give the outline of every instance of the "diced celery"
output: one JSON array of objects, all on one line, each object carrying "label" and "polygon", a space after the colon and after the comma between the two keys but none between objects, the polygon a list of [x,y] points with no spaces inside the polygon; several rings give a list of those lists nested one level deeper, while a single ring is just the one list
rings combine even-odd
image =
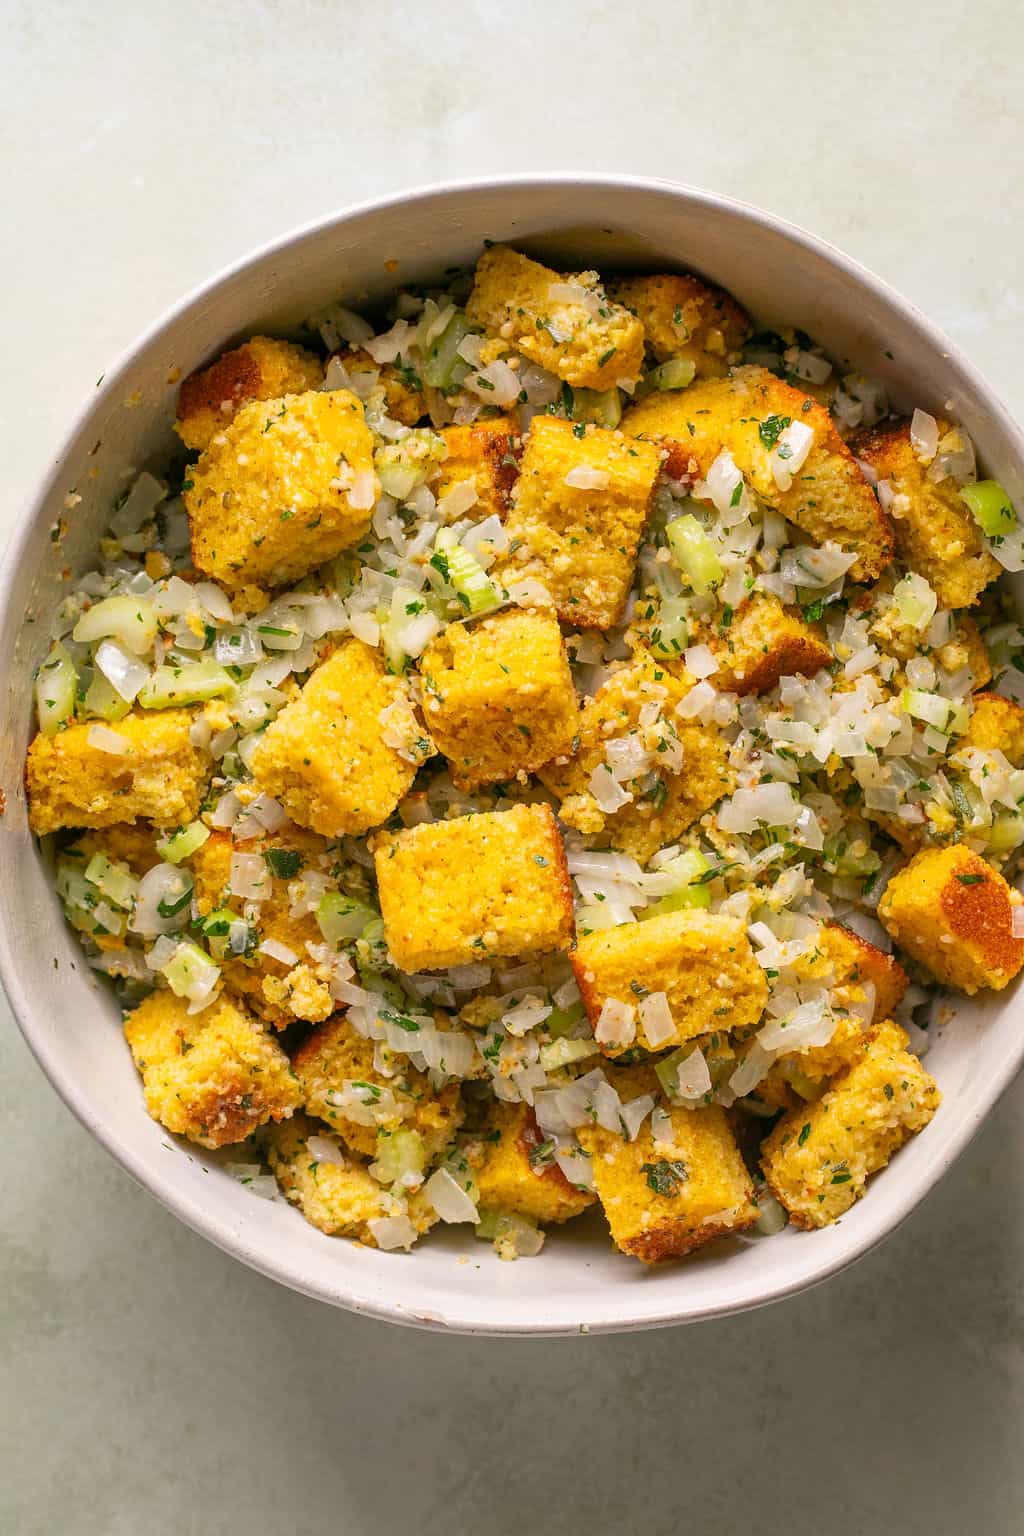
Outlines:
[{"label": "diced celery", "polygon": [[232,695],[236,690],[235,682],[223,667],[212,661],[204,661],[178,666],[161,666],[156,669],[138,695],[138,705],[150,709],[169,708]]},{"label": "diced celery", "polygon": [[374,922],[379,915],[368,906],[338,892],[326,892],[316,908],[316,920],[326,943],[336,946],[360,937],[369,923]]},{"label": "diced celery", "polygon": [[678,1098],[678,1083],[679,1069],[694,1047],[692,1043],[675,1050],[654,1065],[654,1070],[659,1082],[667,1097],[671,1099]]},{"label": "diced celery", "polygon": [[826,844],[826,859],[834,866],[836,874],[843,878],[863,878],[877,870],[881,864],[881,857],[867,845],[862,853],[854,853],[849,845],[845,846],[841,852],[830,851]]},{"label": "diced celery", "polygon": [[170,988],[175,995],[197,1001],[210,994],[220,974],[219,968],[201,948],[191,940],[185,939],[178,944],[173,954],[161,970]]},{"label": "diced celery", "polygon": [[229,953],[229,934],[233,924],[239,921],[238,914],[226,907],[214,909],[198,923],[213,956],[222,961]]},{"label": "diced celery", "polygon": [[114,905],[126,910],[130,908],[135,897],[138,885],[127,864],[112,862],[103,855],[98,853],[91,858],[85,870],[85,879],[94,886]]},{"label": "diced celery", "polygon": [[121,595],[105,599],[95,604],[83,614],[74,628],[73,637],[76,641],[90,643],[106,638],[116,638],[134,655],[145,655],[152,647],[158,628],[155,609],[149,599],[128,595]]},{"label": "diced celery", "polygon": [[97,903],[96,891],[90,885],[80,864],[61,859],[57,865],[55,881],[57,892],[65,908],[65,915],[73,927],[82,932],[92,932],[96,925],[91,912]]},{"label": "diced celery", "polygon": [[694,361],[687,359],[670,359],[653,369],[647,376],[654,389],[660,391],[671,391],[686,388],[694,379],[696,370]]},{"label": "diced celery", "polygon": [[619,390],[615,388],[599,391],[581,387],[574,391],[572,419],[579,422],[590,423],[612,430],[618,427],[622,416],[622,400]]},{"label": "diced celery", "polygon": [[53,736],[73,717],[78,680],[76,669],[70,655],[64,646],[57,643],[39,668],[35,683],[36,703],[40,730],[44,735]]},{"label": "diced celery", "polygon": [[158,841],[155,847],[163,860],[173,864],[178,864],[192,855],[206,842],[210,835],[210,830],[198,820],[178,829],[167,837]]},{"label": "diced celery", "polygon": [[94,673],[82,701],[85,713],[109,721],[115,722],[124,718],[130,711],[130,704],[113,687],[106,677],[97,669]]},{"label": "diced celery", "polygon": [[547,1072],[556,1070],[577,1061],[583,1060],[598,1053],[600,1048],[594,1039],[586,1039],[557,1038],[539,1048],[539,1063],[543,1070]]},{"label": "diced celery", "polygon": [[959,493],[984,534],[989,537],[1002,537],[1013,531],[1017,525],[1016,513],[1008,495],[999,482],[994,480],[984,480],[963,487]]},{"label": "diced celery", "polygon": [[445,537],[445,529],[437,537],[434,559],[442,569],[442,573],[466,611],[472,615],[478,615],[500,607],[502,595],[474,557],[458,543]]},{"label": "diced celery", "polygon": [[989,833],[988,841],[991,851],[1000,853],[1008,852],[1018,847],[1024,840],[1024,816],[1019,813],[1006,812],[996,815]]},{"label": "diced celery", "polygon": [[425,1146],[421,1134],[413,1129],[399,1129],[392,1132],[378,1131],[373,1173],[383,1184],[393,1184],[400,1181],[405,1182],[406,1175],[422,1176],[426,1165]]},{"label": "diced celery", "polygon": [[688,600],[680,597],[667,597],[662,600],[658,616],[652,627],[650,635],[650,648],[654,653],[666,656],[679,656],[688,644],[689,632],[687,617],[688,609]]},{"label": "diced celery", "polygon": [[429,428],[414,428],[398,441],[387,444],[375,450],[374,464],[383,491],[400,502],[404,501],[418,485],[425,481],[431,473],[445,458],[447,450],[443,439]]},{"label": "diced celery", "polygon": [[707,859],[697,850],[686,850],[656,872],[660,875],[670,874],[676,883],[674,888],[639,914],[644,919],[687,908],[708,908],[711,900],[710,879],[712,868]]},{"label": "diced celery", "polygon": [[920,632],[927,628],[935,614],[937,606],[937,596],[926,579],[914,573],[910,573],[897,582],[893,590],[894,601],[901,618]]},{"label": "diced celery", "polygon": [[464,311],[456,310],[445,329],[431,344],[426,353],[419,372],[424,383],[434,388],[442,389],[451,383],[452,371],[459,361],[458,348],[465,337],[472,331]]},{"label": "diced celery", "polygon": [[941,732],[946,732],[950,718],[956,707],[947,699],[940,695],[913,688],[905,688],[901,696],[903,709],[905,713],[930,725]]},{"label": "diced celery", "polygon": [[688,579],[694,591],[700,596],[715,590],[723,579],[723,568],[712,543],[695,517],[687,514],[668,523],[665,530],[670,549],[679,568]]},{"label": "diced celery", "polygon": [[569,1033],[582,1019],[584,1015],[584,1008],[581,1001],[577,1001],[564,1008],[554,1008],[551,1013],[544,1022],[544,1026],[552,1040],[561,1038]]}]

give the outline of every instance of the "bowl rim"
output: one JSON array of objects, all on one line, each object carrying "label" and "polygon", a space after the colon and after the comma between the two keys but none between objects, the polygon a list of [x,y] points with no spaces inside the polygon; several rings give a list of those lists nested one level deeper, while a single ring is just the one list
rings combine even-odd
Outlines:
[{"label": "bowl rim", "polygon": [[[988,1081],[981,1112],[963,1114],[914,1181],[904,1181],[892,1198],[889,1220],[865,1229],[856,1240],[809,1275],[799,1274],[765,1285],[748,1295],[632,1317],[608,1301],[587,1322],[570,1329],[560,1322],[504,1320],[498,1315],[486,1321],[458,1314],[458,1300],[444,1318],[357,1291],[343,1280],[329,1292],[265,1245],[230,1230],[199,1201],[176,1190],[173,1177],[149,1174],[131,1146],[108,1124],[93,1114],[83,1092],[33,1023],[33,1007],[6,929],[0,926],[0,979],[22,1036],[40,1068],[71,1113],[136,1183],[194,1232],[264,1276],[296,1292],[358,1314],[398,1324],[458,1334],[535,1337],[645,1329],[697,1322],[758,1308],[820,1285],[864,1256],[901,1226],[957,1160],[1015,1077],[1024,1059],[1024,1033],[1016,1052],[1009,1052]],[[385,209],[420,204],[453,194],[587,188],[665,194],[689,205],[733,216],[778,235],[832,265],[853,282],[899,312],[923,342],[963,376],[985,402],[997,430],[1024,464],[1024,435],[995,391],[960,349],[918,307],[863,264],[819,236],[750,202],[666,178],[599,172],[552,171],[441,180],[370,198],[313,218],[257,246],[196,283],[123,348],[75,412],[51,458],[50,467],[19,512],[0,566],[0,605],[16,604],[19,574],[35,528],[62,481],[66,459],[93,410],[112,397],[135,360],[173,324],[245,270],[284,253],[311,236]]]}]

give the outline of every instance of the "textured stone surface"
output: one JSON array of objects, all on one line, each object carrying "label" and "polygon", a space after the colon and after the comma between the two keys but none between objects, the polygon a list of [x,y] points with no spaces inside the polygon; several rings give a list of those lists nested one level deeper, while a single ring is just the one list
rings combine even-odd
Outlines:
[{"label": "textured stone surface", "polygon": [[[189,1536],[255,1528],[305,1533],[594,1532],[758,1531],[792,1536],[1019,1532],[1024,1480],[1021,1458],[1024,1088],[1018,1083],[947,1181],[886,1245],[828,1286],[757,1314],[676,1332],[532,1343],[420,1336],[325,1309],[246,1271],[176,1223],[123,1175],[62,1108],[10,1026],[0,1038],[0,1103],[7,1158],[0,1203],[5,1431],[0,1434],[0,1530],[24,1536]],[[362,5],[325,0],[12,2],[5,11],[0,83],[6,113],[3,336],[0,412],[5,451],[4,538],[74,408],[124,344],[191,284],[270,236],[341,204],[445,176],[548,169],[622,170],[692,181],[766,205],[843,246],[908,294],[965,346],[1010,404],[1021,412],[1019,255],[1022,64],[1016,7],[866,1],[854,11],[800,6],[570,3]]]}]

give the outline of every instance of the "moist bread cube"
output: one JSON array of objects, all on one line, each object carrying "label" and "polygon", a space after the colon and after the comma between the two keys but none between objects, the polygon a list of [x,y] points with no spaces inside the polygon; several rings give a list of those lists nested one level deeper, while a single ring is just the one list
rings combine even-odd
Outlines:
[{"label": "moist bread cube", "polygon": [[89,733],[96,721],[76,723],[53,736],[36,735],[29,748],[26,771],[30,828],[38,836],[67,827],[102,828],[144,817],[162,828],[174,828],[196,818],[211,772],[210,757],[189,740],[193,715],[185,709],[131,712],[110,728],[127,743],[124,753],[111,753],[89,744]]},{"label": "moist bread cube", "polygon": [[200,1012],[190,1015],[187,1003],[166,990],[155,991],[125,1018],[124,1031],[136,1065],[142,1077],[147,1109],[152,1117],[172,1132],[211,1149],[245,1140],[258,1126],[288,1118],[301,1104],[300,1094],[287,1057],[275,1041],[240,1003],[221,995]]},{"label": "moist bread cube", "polygon": [[576,694],[559,625],[550,613],[510,610],[472,624],[452,624],[427,647],[420,661],[425,721],[434,743],[448,759],[454,784],[465,790],[534,772],[551,758],[571,752],[580,725]]},{"label": "moist bread cube", "polygon": [[[213,910],[227,908],[237,917],[256,912],[248,919],[257,932],[256,946],[270,940],[291,950],[297,959],[293,966],[260,952],[254,945],[252,953],[220,961],[225,989],[242,1000],[263,1019],[280,1029],[297,1020],[316,1022],[327,1018],[335,1009],[330,989],[310,962],[307,944],[320,945],[323,937],[312,913],[292,918],[289,885],[305,868],[318,869],[320,857],[329,846],[323,839],[299,827],[288,826],[271,835],[234,844],[230,833],[214,831],[190,859],[198,913],[206,918]],[[257,904],[230,893],[231,858],[235,852],[262,856],[266,865],[267,897]],[[283,877],[274,873],[273,864],[276,854],[298,855],[299,864],[295,876]]]},{"label": "moist bread cube", "polygon": [[[644,341],[643,325],[634,315],[605,296],[596,271],[564,276],[504,246],[495,246],[485,251],[478,262],[466,312],[471,324],[498,338],[573,386],[604,390],[614,387],[620,379],[636,380],[641,372]],[[558,292],[568,284],[583,290],[577,297]]]},{"label": "moist bread cube", "polygon": [[[539,415],[530,423],[514,499],[506,524],[509,542],[495,563],[494,571],[506,584],[531,577],[546,589],[561,620],[576,627],[606,629],[619,622],[632,581],[638,545],[647,516],[660,462],[655,447],[628,438],[622,433],[588,425],[579,436],[570,421]],[[572,483],[573,474],[590,481],[580,486]]]},{"label": "moist bread cube", "polygon": [[[403,1057],[385,1052],[393,1073],[387,1076],[375,1067],[376,1043],[357,1032],[344,1014],[338,1013],[316,1029],[291,1057],[307,1112],[331,1124],[352,1150],[371,1159],[376,1153],[378,1131],[415,1130],[422,1138],[426,1165],[437,1160],[453,1139],[465,1116],[458,1081],[435,1092],[427,1075],[414,1069]],[[379,1092],[378,1102],[365,1107],[360,1120],[354,1119],[352,1110],[330,1100],[353,1081],[368,1084]]]},{"label": "moist bread cube", "polygon": [[314,354],[292,343],[256,335],[241,346],[225,353],[212,364],[189,375],[180,386],[175,430],[190,450],[205,450],[215,435],[226,427],[243,404],[319,389],[324,379],[323,365]]},{"label": "moist bread cube", "polygon": [[737,607],[728,627],[723,632],[712,626],[698,637],[708,644],[718,664],[718,671],[710,678],[717,690],[739,694],[764,693],[774,688],[782,677],[796,675],[811,676],[832,663],[832,652],[820,628],[804,621],[795,610],[785,607],[771,594],[756,594]]},{"label": "moist bread cube", "polygon": [[418,766],[384,741],[382,714],[408,716],[410,750],[428,756],[430,743],[414,734],[414,716],[403,681],[387,673],[380,652],[353,638],[342,645],[314,670],[298,697],[286,706],[265,731],[249,762],[254,777],[261,788],[280,801],[294,821],[327,837],[361,833],[386,821],[411,786]]},{"label": "moist bread cube", "polygon": [[[754,1025],[761,1017],[767,998],[767,985],[740,920],[700,910],[683,910],[582,935],[570,958],[588,1017],[596,1028],[606,1001],[616,1001],[637,1008],[635,1041],[618,1048],[604,1047],[606,1054],[617,1055],[636,1046],[662,1050],[715,1030],[732,1030]],[[665,992],[674,1027],[672,1036],[653,1047],[647,1039],[637,1006],[647,994]]]},{"label": "moist bread cube", "polygon": [[[892,516],[897,552],[910,569],[925,577],[937,595],[940,607],[957,609],[973,605],[986,587],[1000,574],[1000,565],[986,548],[979,527],[959,494],[959,486],[950,476],[940,482],[928,479],[928,466],[919,462],[911,441],[909,420],[897,421],[858,434],[849,444],[854,454],[872,467],[880,480],[888,481],[895,495]],[[940,440],[950,429],[949,422],[938,420]]]},{"label": "moist bread cube", "polygon": [[60,850],[63,857],[80,857],[84,868],[95,854],[101,854],[112,863],[127,865],[133,876],[140,877],[162,861],[155,844],[159,835],[148,822],[128,822],[114,824],[96,831],[84,833]]},{"label": "moist bread cube", "polygon": [[864,1038],[857,1060],[834,1080],[820,1101],[793,1109],[777,1123],[762,1146],[762,1166],[768,1185],[795,1225],[805,1228],[824,1227],[841,1216],[863,1195],[868,1177],[888,1163],[896,1149],[930,1121],[941,1100],[939,1090],[918,1059],[907,1050],[907,1035],[894,1022],[885,1020]]},{"label": "moist bread cube", "polygon": [[366,399],[375,389],[382,393],[385,415],[407,427],[415,427],[427,414],[427,407],[416,376],[410,369],[404,369],[394,364],[379,364],[366,352],[358,347],[332,356],[331,363],[337,361],[344,369],[360,399]]},{"label": "moist bread cube", "polygon": [[447,455],[438,468],[432,487],[439,501],[457,486],[470,482],[475,486],[477,502],[469,508],[469,515],[479,522],[492,514],[504,519],[510,506],[519,470],[520,439],[518,425],[511,417],[501,416],[468,424],[444,427],[440,434],[447,448]]},{"label": "moist bread cube", "polygon": [[397,967],[407,973],[435,970],[496,957],[534,954],[568,949],[573,937],[573,910],[571,888],[561,838],[553,814],[547,805],[517,805],[506,811],[475,814],[378,835],[373,846],[386,942]]},{"label": "moist bread cube", "polygon": [[313,391],[245,404],[225,428],[215,434],[186,479],[183,500],[190,519],[193,561],[197,569],[230,589],[252,582],[271,586],[292,582],[360,540],[369,528],[372,506],[380,492],[373,465],[373,441],[359,399],[349,391]]},{"label": "moist bread cube", "polygon": [[556,1163],[542,1162],[536,1167],[529,1159],[546,1140],[537,1123],[533,1110],[525,1104],[497,1103],[490,1111],[480,1138],[468,1144],[467,1155],[477,1189],[477,1202],[479,1210],[518,1214],[542,1224],[561,1223],[573,1218],[595,1202],[594,1193],[571,1184]]},{"label": "moist bread cube", "polygon": [[878,916],[894,940],[941,982],[971,995],[983,988],[1002,990],[1024,966],[1024,940],[1013,936],[1012,912],[1023,900],[994,868],[962,845],[920,851],[889,882],[878,906]]},{"label": "moist bread cube", "polygon": [[334,1155],[343,1162],[321,1160],[308,1146],[309,1137],[328,1138],[331,1134],[319,1123],[300,1115],[267,1133],[267,1158],[283,1193],[290,1202],[298,1207],[305,1219],[326,1234],[353,1237],[369,1247],[377,1246],[369,1223],[398,1213],[407,1216],[418,1235],[428,1231],[439,1219],[420,1189],[399,1200],[389,1194],[343,1146],[337,1145]]},{"label": "moist bread cube", "polygon": [[1024,765],[1024,707],[1012,700],[995,693],[979,693],[974,695],[973,709],[967,731],[958,743],[958,748],[970,746],[989,751],[1001,751],[1011,764],[1018,768]]},{"label": "moist bread cube", "polygon": [[[728,449],[752,489],[764,501],[818,543],[831,540],[859,556],[850,573],[853,581],[873,580],[892,562],[893,534],[889,520],[828,413],[812,396],[782,381],[762,367],[742,367],[727,378],[698,381],[685,390],[652,394],[627,411],[621,424],[626,432],[660,441],[669,451],[673,475],[688,470],[704,477],[721,450]],[[773,475],[773,449],[765,445],[759,427],[772,416],[806,424],[815,434],[805,465],[795,473],[789,490],[780,490]]]},{"label": "moist bread cube", "polygon": [[645,1067],[609,1071],[609,1080],[625,1103],[650,1092],[667,1112],[672,1127],[656,1140],[648,1116],[633,1142],[598,1125],[582,1125],[577,1132],[582,1148],[591,1158],[595,1187],[615,1244],[622,1252],[650,1264],[684,1256],[721,1236],[747,1229],[758,1219],[751,1180],[723,1110],[717,1105],[692,1109],[662,1103],[655,1074]]},{"label": "moist bread cube", "polygon": [[[644,862],[657,850],[669,844],[733,786],[726,748],[717,730],[676,718],[675,707],[693,685],[686,673],[674,673],[639,646],[628,664],[612,675],[582,709],[577,751],[565,761],[551,761],[538,772],[541,782],[560,799],[560,820],[584,834],[606,834],[612,847],[623,850]],[[652,767],[622,786],[634,799],[613,812],[602,810],[591,787],[592,775],[606,759],[609,743],[635,734],[652,752]],[[653,702],[662,706],[654,725],[640,727],[640,713]],[[675,771],[672,751],[659,748],[661,740],[682,753],[682,765]]]},{"label": "moist bread cube", "polygon": [[749,317],[728,293],[690,274],[664,274],[615,279],[607,286],[610,296],[638,317],[643,327],[647,352],[658,362],[677,359],[693,362],[697,378],[716,377],[725,374],[750,333]]}]

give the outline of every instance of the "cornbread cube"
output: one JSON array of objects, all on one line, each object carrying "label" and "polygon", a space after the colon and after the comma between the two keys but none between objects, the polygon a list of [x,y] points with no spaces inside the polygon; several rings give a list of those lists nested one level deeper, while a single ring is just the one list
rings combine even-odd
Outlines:
[{"label": "cornbread cube", "polygon": [[[322,935],[313,914],[292,918],[289,885],[305,869],[321,869],[328,845],[321,837],[297,827],[285,827],[271,836],[249,839],[235,846],[229,833],[215,831],[189,859],[200,916],[225,908],[237,917],[256,911],[248,920],[255,931],[250,953],[221,961],[224,988],[245,1002],[259,1016],[279,1029],[297,1020],[316,1022],[327,1018],[335,1009],[329,986],[310,962],[306,944],[321,945]],[[230,893],[231,858],[235,852],[262,856],[266,865],[267,897],[257,904]],[[284,946],[295,955],[292,965],[260,952],[258,946],[268,940]],[[273,870],[295,864],[295,873],[283,877]]]},{"label": "cornbread cube", "polygon": [[477,501],[469,510],[478,521],[492,514],[504,519],[508,511],[519,471],[520,439],[518,426],[510,417],[501,416],[468,424],[445,427],[441,433],[448,453],[440,466],[432,487],[439,501],[458,485],[472,481],[476,489]]},{"label": "cornbread cube", "polygon": [[[540,780],[561,800],[559,815],[564,823],[586,834],[606,834],[612,846],[646,862],[656,850],[673,842],[682,831],[732,789],[732,780],[726,748],[717,730],[676,718],[675,707],[693,685],[686,673],[674,674],[639,646],[628,664],[612,675],[582,709],[577,753],[567,761],[549,763],[539,771]],[[602,810],[591,787],[592,775],[605,762],[610,742],[634,736],[651,752],[651,767],[622,786],[634,798],[613,812]],[[641,711],[655,703],[661,710],[652,724],[640,726]]]},{"label": "cornbread cube", "polygon": [[[642,367],[644,334],[641,322],[627,310],[606,298],[596,271],[564,276],[504,246],[494,246],[483,253],[476,267],[474,286],[466,306],[469,323],[508,342],[510,346],[574,386],[603,390],[614,387],[620,379],[637,380]],[[581,291],[571,295],[558,291],[568,284]]]},{"label": "cornbread cube", "polygon": [[975,620],[963,612],[954,615],[954,632],[952,640],[937,649],[936,656],[941,665],[951,672],[963,666],[969,666],[973,673],[973,689],[983,689],[992,681],[993,669],[986,644]]},{"label": "cornbread cube", "polygon": [[571,1184],[557,1164],[538,1157],[537,1152],[545,1140],[531,1108],[526,1105],[497,1102],[490,1111],[480,1140],[471,1144],[467,1155],[478,1191],[477,1203],[480,1210],[519,1214],[542,1224],[562,1223],[580,1214],[595,1201],[594,1193]]},{"label": "cornbread cube", "polygon": [[359,399],[348,390],[306,392],[242,405],[230,423],[214,436],[185,481],[183,501],[190,520],[193,562],[199,571],[230,588],[250,583],[276,585],[293,582],[364,537],[380,487],[373,469],[373,441]]},{"label": "cornbread cube", "polygon": [[971,746],[989,751],[1000,751],[1015,768],[1024,765],[1024,707],[1010,699],[994,693],[979,693],[974,696],[972,713],[967,731],[958,743],[958,747]]},{"label": "cornbread cube", "polygon": [[373,388],[381,389],[385,411],[388,417],[408,427],[416,426],[428,413],[418,378],[412,370],[393,364],[379,364],[364,350],[356,348],[337,354],[337,360],[344,368],[348,376],[357,387],[355,392],[364,400]]},{"label": "cornbread cube", "polygon": [[[747,1229],[758,1219],[751,1180],[723,1110],[717,1105],[693,1109],[662,1104],[669,1116],[670,1128],[656,1140],[648,1116],[633,1142],[596,1124],[578,1127],[578,1139],[591,1159],[596,1190],[617,1248],[647,1264],[681,1257],[725,1235]],[[660,1099],[657,1078],[648,1068],[630,1068],[608,1073],[610,1081],[624,1103],[649,1093]]]},{"label": "cornbread cube", "polygon": [[269,400],[320,388],[324,375],[323,365],[315,355],[294,344],[262,336],[255,336],[241,346],[225,353],[212,364],[189,375],[180,386],[175,429],[187,447],[193,450],[206,450],[214,435],[227,426],[242,405],[251,401]]},{"label": "cornbread cube", "polygon": [[133,875],[139,877],[162,861],[156,849],[156,842],[158,835],[150,824],[143,822],[114,824],[94,832],[84,833],[61,850],[62,857],[76,856],[82,858],[83,866],[96,854],[100,854],[112,862],[127,865]]},{"label": "cornbread cube", "polygon": [[563,846],[553,814],[547,805],[517,805],[506,811],[475,814],[378,835],[373,849],[387,944],[397,967],[407,973],[441,969],[499,956],[525,955],[568,949],[573,937],[573,902]]},{"label": "cornbread cube", "polygon": [[306,1220],[326,1234],[353,1237],[369,1247],[377,1246],[369,1223],[387,1216],[404,1214],[420,1236],[439,1220],[420,1189],[399,1200],[390,1195],[367,1171],[362,1164],[347,1156],[339,1144],[332,1155],[342,1161],[323,1161],[307,1145],[311,1137],[329,1139],[322,1125],[300,1115],[267,1133],[267,1157],[283,1194],[299,1208]]},{"label": "cornbread cube", "polygon": [[833,662],[832,652],[819,626],[805,622],[796,610],[785,607],[772,595],[758,593],[746,600],[737,608],[727,629],[723,632],[713,625],[701,637],[711,648],[720,668],[712,680],[717,690],[745,694],[768,692],[777,685],[781,677],[796,675],[812,676]]},{"label": "cornbread cube", "polygon": [[[651,1046],[637,1011],[635,1044],[647,1049],[663,1050],[715,1030],[735,1030],[757,1023],[767,1001],[767,985],[740,921],[725,915],[687,909],[582,935],[570,957],[587,1015],[596,1028],[605,1003],[613,1000],[635,1008],[647,994],[665,992],[674,1028],[672,1036]],[[603,1046],[607,1055],[616,1055],[634,1047],[632,1042],[622,1047]]]},{"label": "cornbread cube", "polygon": [[989,864],[962,845],[920,851],[890,880],[879,904],[878,916],[895,941],[940,981],[970,995],[982,988],[1003,989],[1024,966],[1024,940],[1013,936],[1012,912],[1023,900]]},{"label": "cornbread cube", "polygon": [[609,284],[609,295],[639,318],[643,326],[647,350],[659,363],[674,358],[693,362],[697,378],[723,376],[750,334],[749,317],[728,293],[687,273],[618,278]]},{"label": "cornbread cube", "polygon": [[106,827],[143,817],[164,828],[172,828],[195,819],[211,772],[209,755],[190,742],[191,712],[181,709],[129,713],[112,728],[126,742],[123,753],[112,753],[89,744],[89,734],[95,721],[78,723],[53,736],[37,735],[29,746],[26,774],[31,829],[38,836],[66,827]]},{"label": "cornbread cube", "polygon": [[[911,442],[909,421],[904,420],[864,431],[850,441],[851,452],[872,467],[880,480],[888,481],[895,495],[892,513],[897,552],[910,569],[925,577],[936,593],[942,608],[970,607],[1000,572],[1000,566],[985,546],[979,527],[959,494],[957,483],[950,477],[938,482],[928,479],[928,466],[919,463]],[[949,422],[938,421],[940,440],[950,429]]]},{"label": "cornbread cube", "polygon": [[[415,717],[403,681],[388,674],[380,653],[357,639],[348,640],[314,670],[297,699],[288,704],[266,730],[250,760],[251,772],[262,789],[280,800],[293,820],[328,837],[364,832],[386,820],[412,785],[419,762],[431,752],[429,741],[416,733]],[[408,757],[386,744],[382,734],[384,713],[392,726],[399,717],[409,726]]]},{"label": "cornbread cube", "polygon": [[941,1100],[940,1092],[917,1058],[907,1050],[907,1034],[893,1022],[885,1021],[865,1036],[858,1059],[836,1078],[820,1101],[794,1109],[777,1123],[762,1146],[762,1167],[770,1190],[787,1210],[794,1225],[805,1228],[824,1227],[845,1213],[864,1192],[868,1177],[888,1163],[896,1149],[930,1121]]},{"label": "cornbread cube", "polygon": [[656,448],[616,432],[588,425],[579,437],[571,422],[550,416],[536,416],[531,423],[524,450],[513,505],[507,517],[508,547],[497,559],[494,570],[506,583],[533,577],[549,592],[560,619],[576,627],[606,629],[618,623],[632,582],[638,544],[646,519],[660,463]]},{"label": "cornbread cube", "polygon": [[467,790],[534,771],[553,757],[570,753],[580,725],[578,704],[559,625],[550,614],[510,610],[473,624],[451,624],[429,645],[420,662],[426,722],[434,743],[448,759],[454,784]]},{"label": "cornbread cube", "polygon": [[[402,1056],[394,1056],[355,1030],[344,1014],[337,1014],[315,1030],[292,1057],[293,1070],[298,1078],[307,1112],[332,1124],[352,1150],[370,1158],[375,1155],[378,1130],[388,1132],[402,1128],[416,1130],[423,1140],[426,1165],[435,1161],[452,1141],[465,1116],[458,1082],[452,1082],[436,1093],[427,1075],[416,1070]],[[350,1110],[329,1100],[351,1082],[368,1084],[379,1093],[377,1104],[368,1104],[361,1120],[354,1119]],[[375,1051],[379,1049],[388,1057],[392,1075],[385,1075],[375,1068]]]},{"label": "cornbread cube", "polygon": [[286,1054],[242,1005],[221,995],[199,1013],[189,1014],[187,1003],[166,990],[155,991],[125,1018],[124,1031],[142,1080],[149,1115],[170,1130],[210,1149],[245,1140],[258,1126],[288,1118],[300,1105],[301,1097]]},{"label": "cornbread cube", "polygon": [[[626,432],[660,441],[670,454],[670,472],[676,475],[692,465],[690,472],[704,476],[719,453],[727,448],[751,487],[761,499],[819,543],[831,540],[859,555],[850,573],[854,582],[874,579],[892,561],[893,535],[890,522],[827,411],[810,396],[759,367],[743,367],[727,378],[696,382],[684,391],[653,393],[626,412],[621,423]],[[773,471],[774,447],[767,447],[759,428],[772,417],[804,423],[814,431],[814,440],[804,466],[796,472],[789,490],[779,490]]]}]

